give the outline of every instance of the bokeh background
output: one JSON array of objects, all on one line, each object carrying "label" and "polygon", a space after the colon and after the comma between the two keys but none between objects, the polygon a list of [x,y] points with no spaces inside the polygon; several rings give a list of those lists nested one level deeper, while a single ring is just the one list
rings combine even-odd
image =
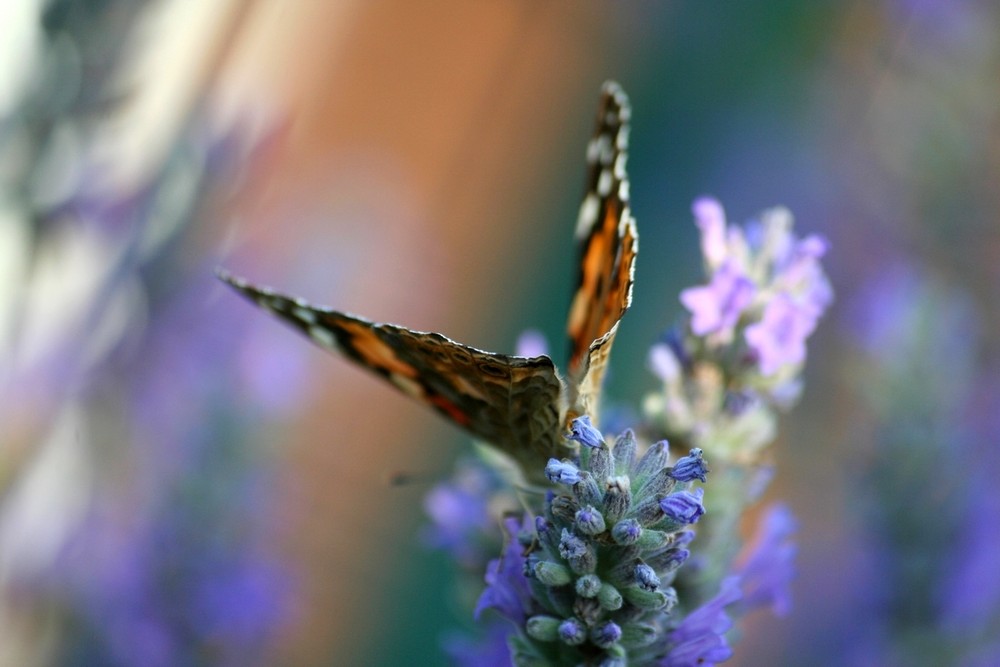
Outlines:
[{"label": "bokeh background", "polygon": [[225,290],[212,276],[216,265],[317,302],[504,352],[528,326],[560,341],[575,256],[571,241],[599,85],[613,77],[630,93],[634,109],[630,159],[633,205],[642,238],[634,305],[619,333],[608,396],[633,407],[656,384],[644,365],[649,344],[682,315],[677,292],[701,278],[690,201],[712,193],[738,221],[779,203],[793,209],[799,231],[825,234],[837,302],[812,341],[803,402],[783,420],[770,499],[786,499],[801,521],[795,607],[787,618],[751,617],[732,664],[989,664],[1000,652],[1000,539],[998,351],[1000,250],[1000,8],[988,0],[801,2],[458,2],[259,0],[14,0],[0,8],[0,665],[444,665],[437,646],[457,618],[444,557],[420,546],[425,480],[397,489],[385,481],[400,470],[429,481],[444,476],[467,438],[368,375],[325,354]]}]

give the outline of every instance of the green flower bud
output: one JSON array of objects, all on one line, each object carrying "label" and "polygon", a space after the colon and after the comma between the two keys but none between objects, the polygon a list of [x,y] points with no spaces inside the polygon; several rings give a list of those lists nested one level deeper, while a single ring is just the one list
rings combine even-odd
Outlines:
[{"label": "green flower bud", "polygon": [[527,634],[531,637],[539,641],[550,642],[556,641],[559,637],[559,626],[562,620],[551,616],[540,615],[528,618],[525,629]]},{"label": "green flower bud", "polygon": [[553,587],[566,585],[570,583],[572,579],[572,574],[566,567],[561,564],[550,561],[539,561],[534,568],[534,573],[538,580],[545,585]]},{"label": "green flower bud", "polygon": [[602,608],[611,611],[621,608],[623,601],[623,597],[615,587],[607,583],[603,583],[597,595],[597,598]]}]

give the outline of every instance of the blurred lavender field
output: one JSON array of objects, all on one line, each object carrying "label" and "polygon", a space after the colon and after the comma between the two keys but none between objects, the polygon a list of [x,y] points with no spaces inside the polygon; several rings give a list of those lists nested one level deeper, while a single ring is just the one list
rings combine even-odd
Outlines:
[{"label": "blurred lavender field", "polygon": [[607,392],[614,404],[633,404],[657,382],[645,367],[648,346],[683,313],[678,294],[701,270],[689,203],[705,193],[718,197],[738,221],[779,203],[793,210],[800,232],[823,234],[831,244],[825,262],[838,299],[810,346],[803,403],[782,422],[768,500],[782,498],[799,518],[797,573],[788,615],[750,617],[731,665],[1000,665],[1000,452],[1000,188],[1000,10],[989,1],[745,2],[714,10],[701,3],[384,3],[239,0],[211,3],[98,0],[20,0],[0,6],[0,572],[0,665],[343,665],[446,664],[440,646],[460,619],[445,562],[428,550],[423,481],[395,489],[385,481],[399,471],[432,481],[444,476],[467,443],[465,436],[251,308],[214,280],[216,265],[324,304],[507,352],[529,326],[560,342],[575,254],[571,243],[595,94],[604,79],[618,79],[632,96],[631,197],[642,240],[633,308],[621,325]]}]

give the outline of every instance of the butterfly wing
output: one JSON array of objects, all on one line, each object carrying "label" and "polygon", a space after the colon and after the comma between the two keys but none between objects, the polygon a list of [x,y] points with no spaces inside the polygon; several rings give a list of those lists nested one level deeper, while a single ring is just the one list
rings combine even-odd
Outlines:
[{"label": "butterfly wing", "polygon": [[569,408],[567,418],[587,413],[596,420],[597,402],[604,373],[619,321],[630,306],[634,276],[634,265],[638,247],[638,237],[629,205],[629,185],[626,170],[630,109],[627,97],[618,84],[609,81],[603,86],[594,135],[587,149],[588,170],[585,196],[579,214],[576,233],[580,249],[579,273],[567,323],[570,351],[567,371],[569,382]]},{"label": "butterfly wing", "polygon": [[562,457],[570,453],[560,434],[562,383],[551,360],[547,356],[521,357],[491,353],[457,343],[440,334],[413,331],[396,325],[375,323],[344,313],[312,306],[305,302],[256,286],[220,271],[220,278],[262,308],[294,326],[322,347],[340,353],[382,377],[404,393],[436,410],[451,421],[502,450],[521,463],[526,472],[533,473],[551,456]]}]

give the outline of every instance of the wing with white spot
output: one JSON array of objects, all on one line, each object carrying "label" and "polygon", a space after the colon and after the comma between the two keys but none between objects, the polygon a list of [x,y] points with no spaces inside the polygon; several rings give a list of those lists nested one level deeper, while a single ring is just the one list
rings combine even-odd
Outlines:
[{"label": "wing with white spot", "polygon": [[490,353],[455,342],[440,334],[414,331],[396,325],[375,323],[349,314],[312,306],[305,302],[253,285],[220,271],[219,277],[259,306],[294,326],[322,347],[336,351],[387,380],[402,392],[427,405],[479,438],[494,445],[520,462],[530,477],[537,477],[548,458],[569,456],[560,428],[563,388],[552,361],[547,356],[521,357]]},{"label": "wing with white spot", "polygon": [[638,248],[638,237],[629,205],[629,185],[626,169],[630,108],[627,97],[618,84],[610,81],[603,86],[594,135],[587,149],[588,169],[585,196],[579,214],[576,233],[580,248],[579,272],[567,324],[570,351],[567,372],[569,383],[569,418],[586,413],[596,420],[597,402],[607,360],[619,321],[630,306],[634,276],[634,263]]}]

